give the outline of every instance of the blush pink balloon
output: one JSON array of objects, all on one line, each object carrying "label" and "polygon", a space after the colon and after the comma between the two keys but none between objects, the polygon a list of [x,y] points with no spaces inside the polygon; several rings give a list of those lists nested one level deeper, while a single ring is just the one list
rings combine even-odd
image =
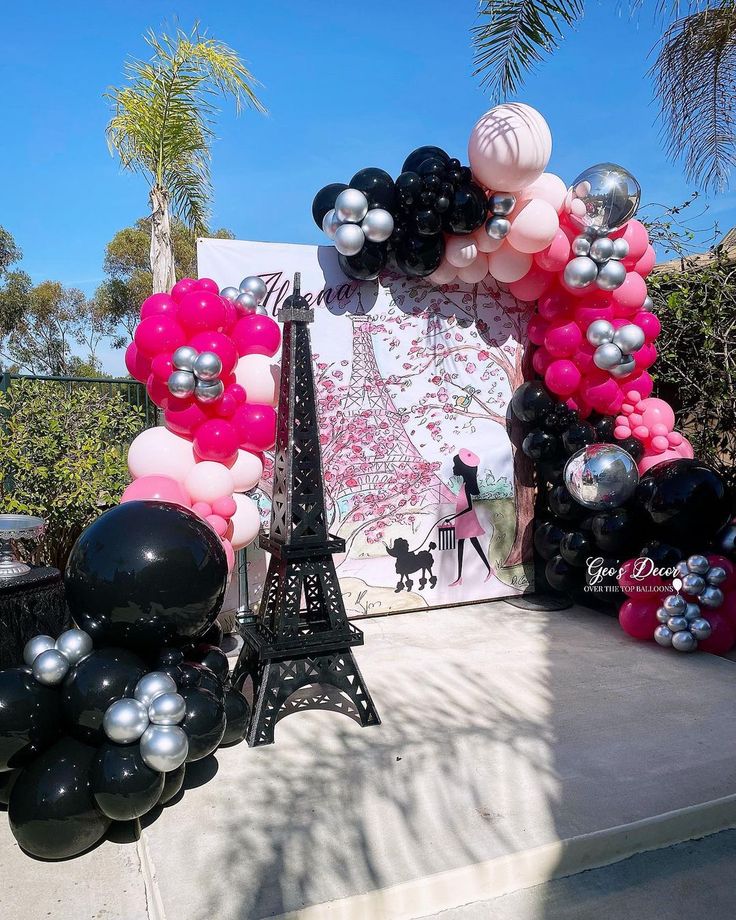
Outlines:
[{"label": "blush pink balloon", "polygon": [[207,291],[212,293],[219,294],[219,286],[215,280],[208,278],[201,278],[196,280],[193,289],[198,290]]},{"label": "blush pink balloon", "polygon": [[471,264],[458,270],[459,277],[465,284],[476,284],[483,280],[488,274],[488,256],[484,253],[478,252],[475,258]]},{"label": "blush pink balloon", "polygon": [[441,286],[452,282],[456,277],[457,273],[457,269],[444,258],[440,265],[427,279],[433,285]]},{"label": "blush pink balloon", "polygon": [[177,481],[183,481],[187,474],[196,463],[191,442],[173,433],[163,426],[157,426],[145,430],[138,435],[129,446],[127,460],[129,472],[134,479],[150,476],[167,476]]},{"label": "blush pink balloon", "polygon": [[532,256],[526,253],[518,252],[505,241],[503,245],[496,251],[490,254],[488,258],[489,272],[498,282],[509,284],[522,278],[527,274],[532,264]]},{"label": "blush pink balloon", "polygon": [[237,505],[237,510],[231,519],[232,529],[232,535],[231,539],[232,545],[235,550],[241,549],[254,541],[258,535],[260,528],[260,517],[257,505],[247,496],[235,493],[234,498]]},{"label": "blush pink balloon", "polygon": [[236,459],[230,467],[230,471],[234,481],[234,492],[245,492],[250,490],[258,484],[263,474],[263,462],[259,455],[240,449]]},{"label": "blush pink balloon", "polygon": [[488,236],[484,224],[469,236],[477,247],[479,251],[487,254],[495,251],[501,247],[503,240],[497,240]]},{"label": "blush pink balloon", "polygon": [[273,446],[275,440],[276,424],[276,415],[274,407],[252,403],[246,403],[237,410],[233,417],[232,422],[235,427],[239,440],[240,447],[245,450],[249,450],[257,452],[268,450]]},{"label": "blush pink balloon", "polygon": [[533,182],[520,190],[517,196],[517,206],[520,201],[535,199],[541,199],[550,204],[558,214],[562,211],[567,194],[567,186],[561,178],[554,174],[545,172]]},{"label": "blush pink balloon", "polygon": [[125,365],[130,375],[135,379],[145,383],[151,371],[151,361],[140,352],[134,341],[128,345],[125,354]]},{"label": "blush pink balloon", "polygon": [[519,300],[529,302],[534,302],[549,289],[553,282],[553,275],[537,266],[533,264],[525,276],[518,281],[509,284],[510,293]]},{"label": "blush pink balloon", "polygon": [[220,537],[224,537],[228,529],[228,522],[220,516],[216,514],[210,514],[204,519]]},{"label": "blush pink balloon", "polygon": [[141,306],[140,311],[140,318],[144,319],[154,315],[168,314],[175,318],[176,312],[178,308],[176,302],[169,294],[163,293],[158,293],[152,295],[145,300]]},{"label": "blush pink balloon", "polygon": [[659,597],[642,597],[632,596],[622,604],[619,614],[619,622],[624,632],[636,639],[643,641],[653,641],[654,631],[659,624],[656,614],[659,604]]},{"label": "blush pink balloon", "polygon": [[572,357],[581,344],[582,340],[582,334],[578,325],[573,321],[563,321],[552,322],[545,335],[544,345],[551,356],[558,358]]},{"label": "blush pink balloon", "polygon": [[225,551],[228,574],[233,572],[235,564],[235,553],[232,545],[230,541],[226,539],[222,539],[222,544]]},{"label": "blush pink balloon", "polygon": [[239,446],[239,435],[237,429],[230,421],[219,418],[206,420],[198,426],[194,435],[193,444],[196,455],[201,459],[227,464],[234,462]]},{"label": "blush pink balloon", "polygon": [[577,389],[581,381],[581,373],[569,359],[558,359],[551,362],[546,371],[544,378],[545,384],[549,390],[558,395],[565,397],[571,396]]},{"label": "blush pink balloon", "polygon": [[192,337],[188,344],[200,352],[207,351],[217,354],[223,365],[221,374],[222,378],[232,373],[235,368],[238,358],[237,350],[233,341],[230,337],[220,332],[208,331],[198,333]]},{"label": "blush pink balloon", "polygon": [[207,502],[199,501],[192,504],[192,511],[200,517],[205,519],[212,514],[212,506]]},{"label": "blush pink balloon", "polygon": [[446,237],[445,258],[449,264],[458,269],[466,267],[472,264],[478,254],[478,248],[473,238],[461,235]]},{"label": "blush pink balloon", "polygon": [[541,176],[550,158],[552,146],[552,139],[548,125],[539,112],[527,105],[520,103],[509,103],[494,107],[480,118],[471,131],[468,149],[470,166],[476,180],[489,189],[514,192],[533,182]]},{"label": "blush pink balloon", "polygon": [[547,202],[541,199],[532,199],[521,204],[518,210],[512,218],[510,231],[507,237],[508,244],[518,251],[532,254],[537,253],[549,246],[559,229],[559,221],[556,210]]},{"label": "blush pink balloon", "polygon": [[240,318],[232,331],[231,336],[235,344],[239,356],[250,354],[261,354],[271,357],[277,352],[281,341],[281,336],[278,324],[269,317],[254,313]]},{"label": "blush pink balloon", "polygon": [[171,297],[175,302],[179,303],[185,294],[186,294],[193,290],[196,284],[196,279],[188,278],[183,278],[175,284],[171,291]]},{"label": "blush pink balloon", "polygon": [[534,261],[544,270],[555,273],[563,270],[570,259],[571,253],[571,247],[570,242],[566,234],[562,229],[558,229],[553,239],[549,245],[534,255]]},{"label": "blush pink balloon", "polygon": [[653,269],[656,263],[656,255],[652,246],[648,245],[644,254],[634,265],[633,270],[642,277],[647,277]]},{"label": "blush pink balloon", "polygon": [[134,341],[140,353],[150,359],[160,352],[171,353],[186,341],[185,332],[178,322],[169,316],[162,314],[156,314],[142,320],[138,325],[134,334]]},{"label": "blush pink balloon", "polygon": [[212,502],[225,495],[232,495],[234,482],[229,469],[219,462],[203,461],[196,464],[188,474],[184,482],[184,487],[190,496],[193,502],[207,502],[210,506]]},{"label": "blush pink balloon", "polygon": [[208,331],[221,331],[225,323],[225,311],[223,300],[218,294],[204,290],[199,290],[195,288],[184,295],[179,302],[178,318],[184,328],[193,333]]},{"label": "blush pink balloon", "polygon": [[189,508],[191,504],[190,498],[185,489],[180,483],[171,477],[155,475],[151,475],[135,479],[125,490],[121,498],[121,504],[130,501],[162,501],[177,504]]}]

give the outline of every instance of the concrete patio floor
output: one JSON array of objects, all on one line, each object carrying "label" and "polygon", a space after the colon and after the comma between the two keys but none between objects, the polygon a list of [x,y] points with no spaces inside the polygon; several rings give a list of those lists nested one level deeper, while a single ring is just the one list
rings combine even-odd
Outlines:
[{"label": "concrete patio floor", "polygon": [[[250,750],[244,745],[224,750],[188,771],[188,787],[179,801],[142,820],[140,828],[121,826],[116,837],[77,859],[60,864],[32,861],[15,845],[5,819],[0,819],[0,917],[12,920],[73,917],[77,920],[249,920],[284,916],[309,920],[402,920],[481,907],[554,879],[736,826],[736,721],[733,717],[736,663],[702,654],[687,657],[627,639],[613,619],[579,608],[550,613],[526,611],[498,602],[361,621],[367,644],[355,653],[384,724],[365,730],[343,716],[327,712],[300,712],[279,723],[274,746]],[[542,900],[517,920],[552,920]]]}]

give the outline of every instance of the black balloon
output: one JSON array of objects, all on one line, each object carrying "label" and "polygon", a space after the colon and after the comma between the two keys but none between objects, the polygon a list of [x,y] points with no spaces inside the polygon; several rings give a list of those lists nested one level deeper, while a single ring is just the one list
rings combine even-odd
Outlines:
[{"label": "black balloon", "polygon": [[30,854],[39,858],[56,860],[78,855],[99,841],[110,826],[110,820],[97,809],[90,789],[89,770],[97,749],[70,737],[63,737],[24,770],[14,784],[10,797],[8,815],[11,829],[19,845]]},{"label": "black balloon", "polygon": [[541,383],[537,381],[527,381],[519,386],[512,395],[511,406],[514,415],[521,421],[534,424],[541,422],[542,414],[553,405],[552,397]]},{"label": "black balloon", "polygon": [[84,741],[97,744],[105,739],[102,727],[104,713],[113,702],[124,697],[132,697],[137,681],[149,670],[143,660],[128,650],[117,648],[104,648],[95,650],[71,669],[64,682],[61,693],[63,714],[72,734]]},{"label": "black balloon", "polygon": [[633,549],[633,542],[636,538],[637,527],[630,512],[624,508],[615,508],[597,513],[592,517],[591,530],[597,546],[605,554],[628,555],[628,551]]},{"label": "black balloon", "polygon": [[566,533],[560,543],[560,554],[565,561],[571,565],[577,567],[584,567],[588,559],[593,553],[593,546],[591,541],[582,530],[577,530]]},{"label": "black balloon", "polygon": [[704,548],[715,536],[718,531],[729,519],[730,509],[729,495],[723,479],[718,473],[706,464],[694,459],[677,459],[663,462],[652,468],[641,478],[635,497],[643,508],[650,522],[653,534],[658,539],[680,547],[686,553]]},{"label": "black balloon", "polygon": [[551,461],[540,462],[536,466],[536,470],[539,477],[552,485],[558,485],[563,483],[564,479],[564,471],[565,461],[558,458]]},{"label": "black balloon", "polygon": [[209,667],[197,662],[185,662],[181,667],[183,676],[180,686],[186,688],[200,688],[208,691],[212,693],[219,699],[224,699],[225,691],[224,683]]},{"label": "black balloon", "polygon": [[415,222],[417,233],[423,236],[432,236],[442,232],[442,222],[439,214],[433,209],[418,210],[415,216]]},{"label": "black balloon", "polygon": [[164,789],[164,775],[149,768],[142,758],[139,744],[123,745],[107,742],[100,747],[92,762],[90,770],[90,789],[97,806],[104,815],[113,820],[125,821],[134,819],[145,814],[158,803]]},{"label": "black balloon", "polygon": [[573,566],[568,563],[561,555],[557,555],[548,561],[545,567],[545,576],[550,587],[557,591],[563,592],[572,590],[580,586],[581,580],[580,572]]},{"label": "black balloon", "polygon": [[575,412],[565,405],[561,403],[555,403],[541,413],[541,427],[546,431],[556,434],[561,434],[566,431],[578,420]]},{"label": "black balloon", "polygon": [[223,681],[229,676],[229,665],[227,657],[221,649],[213,645],[204,643],[200,643],[192,649],[192,652],[188,656],[191,660],[202,664],[213,672],[218,677]]},{"label": "black balloon", "polygon": [[651,540],[639,549],[638,555],[642,557],[651,558],[657,568],[674,568],[684,555],[683,551],[678,547],[656,540]]},{"label": "black balloon", "polygon": [[0,771],[0,804],[7,806],[9,802],[10,795],[15,782],[22,771],[18,769]]},{"label": "black balloon", "polygon": [[189,749],[185,763],[197,761],[211,754],[220,744],[226,729],[226,717],[224,702],[212,693],[200,687],[180,690],[186,702],[186,714],[181,726],[189,738]]},{"label": "black balloon", "polygon": [[419,197],[424,188],[421,177],[415,172],[411,171],[409,172],[402,172],[398,177],[395,183],[398,203],[400,207],[408,210],[419,204]]},{"label": "black balloon", "polygon": [[537,526],[534,533],[534,545],[537,552],[543,560],[549,560],[559,553],[560,544],[566,532],[556,522],[548,521]]},{"label": "black balloon", "polygon": [[21,668],[12,668],[0,672],[0,771],[25,766],[42,751],[58,739],[62,731],[60,701],[58,688],[43,685],[36,681],[28,671]]},{"label": "black balloon", "polygon": [[450,207],[443,215],[443,224],[447,232],[455,234],[470,234],[479,228],[485,221],[487,212],[486,195],[479,186],[472,182],[460,186],[456,189]]},{"label": "black balloon", "polygon": [[567,429],[563,431],[562,436],[563,445],[567,453],[572,454],[586,446],[595,443],[597,439],[595,430],[591,425],[584,421],[576,421],[569,425]]},{"label": "black balloon", "polygon": [[373,167],[368,167],[357,172],[350,181],[350,188],[354,188],[362,192],[368,200],[369,208],[379,207],[393,213],[396,205],[396,189],[392,177],[382,169]]},{"label": "black balloon", "polygon": [[175,770],[163,774],[164,778],[164,787],[158,802],[159,805],[165,805],[175,797],[183,786],[186,770],[186,764],[183,764]]},{"label": "black balloon", "polygon": [[642,457],[644,452],[644,447],[641,441],[633,436],[625,439],[612,441],[618,446],[629,453],[637,463]]},{"label": "black balloon", "polygon": [[313,218],[317,226],[322,230],[322,224],[324,217],[330,210],[334,208],[336,199],[339,194],[348,187],[345,183],[331,183],[318,191],[313,200],[312,207],[312,212]]},{"label": "black balloon", "polygon": [[522,449],[525,455],[536,462],[541,461],[548,461],[557,457],[559,453],[559,442],[557,438],[550,434],[539,429],[534,429],[527,434],[522,443]]},{"label": "black balloon", "polygon": [[250,715],[250,706],[242,693],[238,690],[231,688],[226,691],[225,701],[226,727],[221,743],[222,746],[236,744],[244,739],[248,726]]},{"label": "black balloon", "polygon": [[437,158],[449,165],[450,157],[445,151],[438,147],[429,145],[425,145],[416,149],[409,154],[404,163],[402,168],[402,172],[416,172],[421,164],[427,159],[432,158]]},{"label": "black balloon", "polygon": [[338,253],[338,263],[343,273],[354,280],[369,281],[377,279],[381,271],[385,268],[388,255],[388,247],[386,242],[378,243],[366,241],[358,254],[347,256]]},{"label": "black balloon", "polygon": [[122,504],[108,511],[86,528],[73,547],[67,566],[65,578],[67,598],[73,618],[78,625],[92,634],[96,645],[121,645],[150,651],[160,646],[195,638],[215,619],[221,607],[227,582],[227,561],[221,541],[211,528],[188,509],[163,502],[135,501]]},{"label": "black balloon", "polygon": [[577,502],[572,496],[565,485],[561,484],[556,486],[550,490],[547,500],[549,508],[553,515],[564,521],[573,521],[578,520],[586,514],[586,509]]},{"label": "black balloon", "polygon": [[198,637],[200,642],[220,647],[223,641],[224,635],[223,629],[218,621],[214,621],[202,635]]},{"label": "black balloon", "polygon": [[430,274],[438,268],[444,254],[444,238],[441,234],[432,236],[413,235],[409,234],[401,242],[396,244],[395,254],[397,265],[404,274],[414,277],[424,277]]},{"label": "black balloon", "polygon": [[592,424],[596,434],[596,438],[599,443],[612,443],[614,440],[615,419],[610,416],[600,416],[595,419]]},{"label": "black balloon", "polygon": [[169,666],[181,664],[185,659],[184,653],[178,648],[167,648],[162,648],[157,660],[157,666]]}]

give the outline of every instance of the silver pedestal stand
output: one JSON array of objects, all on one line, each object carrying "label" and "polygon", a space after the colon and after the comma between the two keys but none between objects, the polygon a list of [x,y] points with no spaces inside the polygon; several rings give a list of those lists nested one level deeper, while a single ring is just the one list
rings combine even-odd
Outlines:
[{"label": "silver pedestal stand", "polygon": [[31,571],[31,567],[17,559],[14,554],[12,546],[12,541],[25,538],[39,540],[45,531],[45,522],[42,518],[23,514],[0,514],[0,581],[24,575]]}]

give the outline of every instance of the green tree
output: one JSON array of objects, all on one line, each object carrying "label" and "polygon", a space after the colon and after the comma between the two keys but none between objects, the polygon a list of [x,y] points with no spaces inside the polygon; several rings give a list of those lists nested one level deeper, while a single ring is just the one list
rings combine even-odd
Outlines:
[{"label": "green tree", "polygon": [[197,234],[206,226],[211,189],[209,166],[217,108],[214,101],[218,97],[233,98],[237,113],[245,105],[265,112],[254,91],[255,80],[237,53],[227,45],[203,34],[196,27],[188,34],[178,29],[174,36],[157,36],[150,30],[144,38],[154,53],[149,61],[133,60],[126,67],[127,85],[112,89],[106,96],[114,111],[107,128],[107,137],[111,152],[117,153],[124,168],[143,175],[149,185],[150,223],[150,264],[153,292],[168,291],[176,281],[174,243],[172,238],[171,211]]},{"label": "green tree", "polygon": [[[705,189],[723,190],[736,160],[736,4],[733,0],[658,0],[647,5],[663,28],[657,47],[657,56],[650,71],[665,133],[665,146],[672,157],[683,161],[687,178]],[[472,30],[475,53],[475,72],[496,99],[516,93],[528,72],[558,48],[566,28],[571,28],[584,16],[585,0],[482,0],[479,13],[480,21]],[[632,0],[628,5],[634,15],[645,8],[644,0]]]}]

